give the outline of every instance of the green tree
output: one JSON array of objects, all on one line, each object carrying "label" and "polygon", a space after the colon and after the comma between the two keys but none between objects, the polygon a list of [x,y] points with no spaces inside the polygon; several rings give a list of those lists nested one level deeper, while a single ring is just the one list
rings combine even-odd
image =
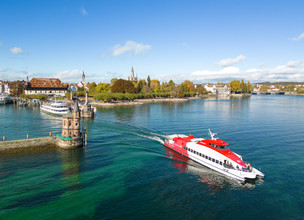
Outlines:
[{"label": "green tree", "polygon": [[247,87],[245,82],[243,81],[245,80],[241,80],[241,91],[242,93],[246,93],[247,91]]},{"label": "green tree", "polygon": [[232,92],[236,92],[240,90],[241,90],[241,84],[239,80],[234,80],[230,82],[231,90]]},{"label": "green tree", "polygon": [[94,92],[97,86],[95,82],[93,82],[89,84],[88,87],[88,88],[90,92]]},{"label": "green tree", "polygon": [[111,85],[108,83],[99,83],[95,89],[95,91],[100,92],[108,92],[110,89]]},{"label": "green tree", "polygon": [[141,93],[142,92],[145,85],[146,85],[146,81],[144,80],[140,80],[138,83],[138,93]]},{"label": "green tree", "polygon": [[287,85],[285,89],[285,91],[291,91],[289,92],[294,91],[295,86],[291,84],[289,85]]},{"label": "green tree", "polygon": [[21,81],[17,80],[17,81],[12,82],[9,87],[10,89],[10,94],[13,96],[18,96],[22,94],[23,92],[23,83]]},{"label": "green tree", "polygon": [[133,83],[130,81],[122,79],[118,79],[114,84],[111,89],[111,92],[114,93],[135,93],[137,92],[136,88],[135,88]]},{"label": "green tree", "polygon": [[175,84],[171,79],[168,84],[168,87],[172,87],[171,88],[175,86]]},{"label": "green tree", "polygon": [[148,74],[147,81],[148,87],[150,87],[151,81],[150,76]]},{"label": "green tree", "polygon": [[159,93],[160,91],[160,85],[156,85],[154,89],[155,94],[156,93]]},{"label": "green tree", "polygon": [[196,92],[197,90],[198,95],[207,94],[207,91],[203,85],[197,85]]}]

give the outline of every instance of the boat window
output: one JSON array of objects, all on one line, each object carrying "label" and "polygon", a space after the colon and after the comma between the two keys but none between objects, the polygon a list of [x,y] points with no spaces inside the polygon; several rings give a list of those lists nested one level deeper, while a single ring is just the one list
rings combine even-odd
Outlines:
[{"label": "boat window", "polygon": [[199,156],[202,156],[201,152],[200,154],[199,152]]},{"label": "boat window", "polygon": [[203,155],[202,153],[202,157],[205,157],[204,153]]},{"label": "boat window", "polygon": [[226,150],[226,147],[223,145],[219,145],[221,151],[222,150]]},{"label": "boat window", "polygon": [[208,158],[211,162],[211,157],[209,157]]},{"label": "boat window", "polygon": [[220,165],[222,165],[222,162],[220,160]]},{"label": "boat window", "polygon": [[212,162],[215,162],[215,160],[216,159],[212,158]]},{"label": "boat window", "polygon": [[216,161],[217,165],[219,162],[217,159]]},{"label": "boat window", "polygon": [[193,151],[194,154],[196,154],[196,151]]}]

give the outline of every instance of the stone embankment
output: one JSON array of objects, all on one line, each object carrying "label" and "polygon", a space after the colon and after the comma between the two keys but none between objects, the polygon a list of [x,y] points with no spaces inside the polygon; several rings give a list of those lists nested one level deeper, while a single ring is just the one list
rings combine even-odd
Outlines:
[{"label": "stone embankment", "polygon": [[0,141],[0,152],[3,151],[20,150],[36,148],[54,147],[58,147],[64,149],[69,149],[78,148],[83,146],[83,138],[81,137],[73,139],[63,139],[59,137],[53,136],[51,137],[35,138],[18,140],[6,141]]}]

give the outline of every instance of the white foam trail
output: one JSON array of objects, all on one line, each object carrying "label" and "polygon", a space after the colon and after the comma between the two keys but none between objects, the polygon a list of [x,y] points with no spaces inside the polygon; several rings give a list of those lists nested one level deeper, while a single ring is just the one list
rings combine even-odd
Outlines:
[{"label": "white foam trail", "polygon": [[158,143],[164,144],[164,141],[160,138],[156,136],[149,136],[137,134],[139,136],[150,139],[150,140],[154,140],[160,142]]}]

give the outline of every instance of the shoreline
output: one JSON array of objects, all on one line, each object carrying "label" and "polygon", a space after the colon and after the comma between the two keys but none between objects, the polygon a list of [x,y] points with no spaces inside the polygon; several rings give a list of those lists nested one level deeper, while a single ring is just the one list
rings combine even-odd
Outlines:
[{"label": "shoreline", "polygon": [[201,99],[205,97],[203,96],[199,96],[201,97],[193,97],[175,98],[162,98],[144,99],[135,99],[132,101],[124,101],[108,102],[100,101],[98,102],[94,101],[90,101],[90,104],[94,106],[115,106],[134,105],[140,105],[148,103],[152,103],[167,102],[182,102],[190,100]]}]

